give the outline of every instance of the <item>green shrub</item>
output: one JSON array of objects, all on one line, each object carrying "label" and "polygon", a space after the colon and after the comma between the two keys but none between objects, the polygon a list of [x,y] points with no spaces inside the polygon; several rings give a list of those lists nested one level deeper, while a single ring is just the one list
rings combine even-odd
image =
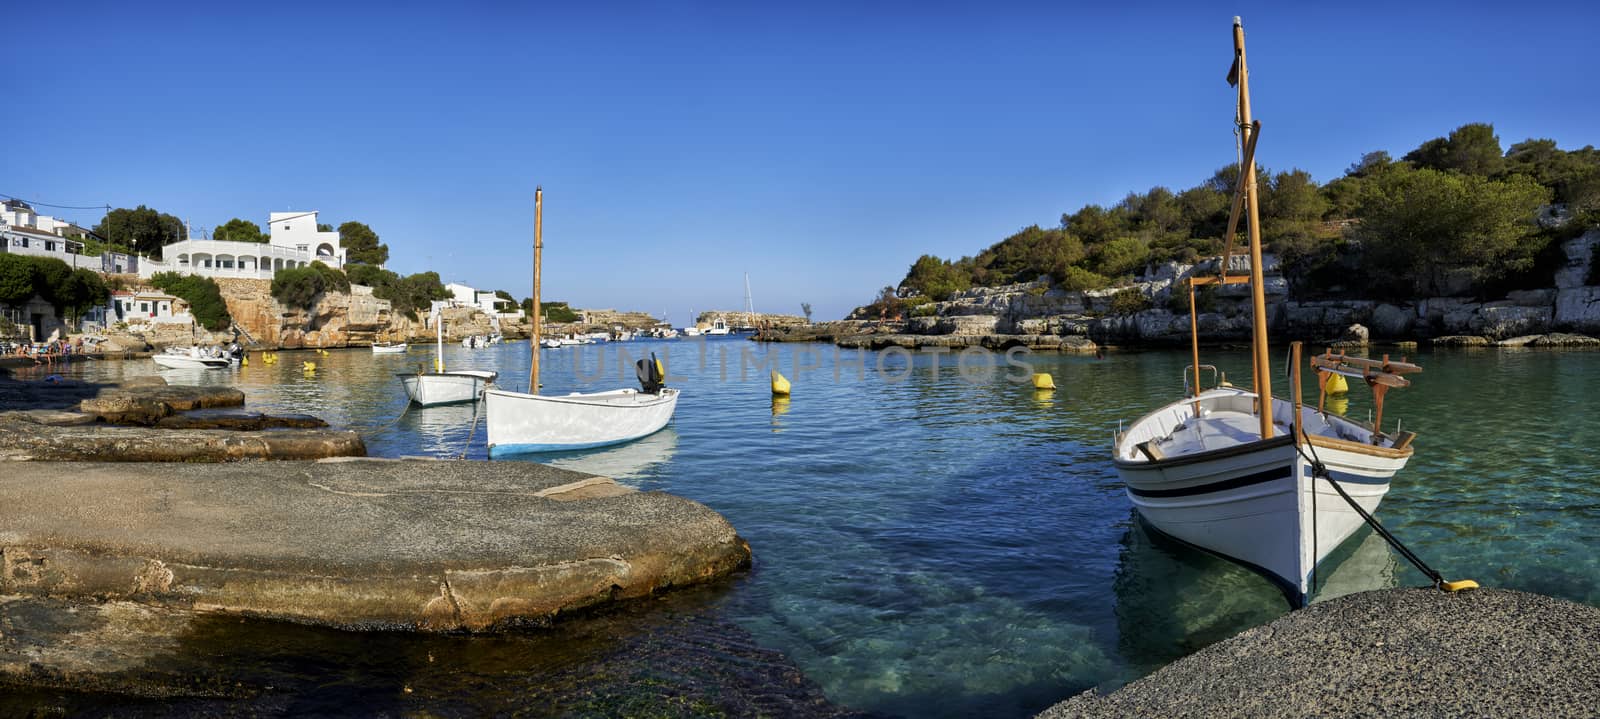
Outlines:
[{"label": "green shrub", "polygon": [[1081,267],[1073,266],[1065,269],[1060,276],[1055,278],[1062,289],[1070,291],[1082,291],[1102,288],[1109,284],[1109,280],[1105,277]]},{"label": "green shrub", "polygon": [[541,301],[540,311],[544,322],[565,323],[576,322],[581,319],[581,315],[571,309],[567,302],[549,302]]},{"label": "green shrub", "polygon": [[[1183,283],[1174,283],[1167,301],[1167,309],[1177,315],[1187,315],[1189,311],[1189,303],[1188,286]],[[1216,305],[1216,285],[1203,285],[1196,291],[1195,302],[1196,307],[1200,313],[1214,312]]]},{"label": "green shrub", "polygon": [[1147,309],[1152,306],[1149,298],[1139,290],[1134,288],[1126,288],[1113,294],[1110,301],[1109,311],[1113,314],[1132,314]]},{"label": "green shrub", "polygon": [[306,267],[282,269],[276,272],[271,285],[271,295],[280,303],[287,307],[304,310],[312,309],[322,295],[329,292],[349,293],[351,283],[345,274],[318,261]]},{"label": "green shrub", "polygon": [[153,275],[149,280],[150,284],[187,302],[197,323],[208,330],[218,331],[226,328],[233,322],[216,282],[210,278],[193,275],[181,275],[175,272],[164,272]]},{"label": "green shrub", "polygon": [[346,274],[349,282],[375,288],[392,284],[398,280],[399,276],[395,273],[375,265],[356,263],[346,264]]},{"label": "green shrub", "polygon": [[914,317],[929,317],[937,315],[937,305],[930,303],[914,306],[909,312],[909,316]]}]

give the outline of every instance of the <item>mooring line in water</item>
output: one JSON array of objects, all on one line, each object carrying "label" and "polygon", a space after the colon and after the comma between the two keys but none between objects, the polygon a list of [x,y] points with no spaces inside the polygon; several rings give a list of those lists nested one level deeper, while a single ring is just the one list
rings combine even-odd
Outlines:
[{"label": "mooring line in water", "polygon": [[1313,478],[1321,477],[1329,482],[1335,490],[1376,533],[1427,577],[1432,580],[1434,588],[1448,592],[1453,592],[1478,588],[1478,584],[1470,579],[1449,581],[1390,533],[1377,519],[1362,507],[1332,478],[1330,473],[1317,455],[1315,446],[1307,440],[1306,445],[1311,447],[1311,456],[1306,455],[1297,442],[1296,449],[1300,456],[1311,462]]},{"label": "mooring line in water", "polygon": [[363,431],[359,429],[353,430],[365,440],[391,428],[397,424],[408,412],[413,403],[408,400],[403,408],[401,413],[392,420],[385,424],[372,429]]},{"label": "mooring line in water", "polygon": [[485,401],[480,400],[474,404],[474,412],[473,419],[466,442],[456,459],[466,459],[468,451],[475,436],[476,428],[479,422],[480,413],[479,409]]}]

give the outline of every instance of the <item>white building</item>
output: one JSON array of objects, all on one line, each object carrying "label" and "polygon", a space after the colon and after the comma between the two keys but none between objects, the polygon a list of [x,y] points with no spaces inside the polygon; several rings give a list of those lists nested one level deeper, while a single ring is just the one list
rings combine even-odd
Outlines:
[{"label": "white building", "polygon": [[[514,301],[508,301],[498,296],[493,291],[481,291],[461,283],[447,283],[444,288],[451,294],[453,299],[451,305],[458,307],[474,307],[490,315],[496,315],[521,317],[522,313]],[[504,310],[497,308],[497,304],[504,305]]]},{"label": "white building", "polygon": [[65,234],[81,232],[81,228],[69,222],[48,216],[37,215],[26,203],[15,200],[0,201],[0,251],[12,254],[51,257],[62,260],[70,266],[99,270],[102,263],[99,257],[86,257],[80,254],[83,248],[83,243],[67,238]]},{"label": "white building", "polygon": [[268,226],[269,238],[267,243],[189,239],[162,247],[163,261],[141,259],[137,264],[141,278],[168,271],[212,277],[230,277],[271,279],[277,270],[308,266],[316,260],[334,268],[342,270],[347,256],[337,232],[318,230],[317,211],[304,212],[275,212],[270,214]]}]

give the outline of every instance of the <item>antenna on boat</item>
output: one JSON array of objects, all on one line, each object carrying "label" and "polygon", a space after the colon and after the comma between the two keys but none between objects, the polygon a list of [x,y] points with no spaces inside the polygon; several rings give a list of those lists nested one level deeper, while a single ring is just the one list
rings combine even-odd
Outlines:
[{"label": "antenna on boat", "polygon": [[536,185],[535,200],[535,218],[533,264],[533,284],[530,350],[531,362],[528,394],[538,394],[539,384],[540,335],[542,235],[542,187]]}]

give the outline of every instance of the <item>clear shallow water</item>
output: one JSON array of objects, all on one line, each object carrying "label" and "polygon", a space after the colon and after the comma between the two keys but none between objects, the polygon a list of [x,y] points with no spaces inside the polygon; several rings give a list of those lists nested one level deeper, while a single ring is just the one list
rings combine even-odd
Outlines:
[{"label": "clear shallow water", "polygon": [[[1282,599],[1262,578],[1213,558],[1151,536],[1137,523],[1106,455],[1119,420],[1128,422],[1179,393],[1186,356],[1178,352],[1115,353],[1105,359],[1032,354],[1025,361],[1053,374],[1059,389],[1040,395],[999,369],[968,380],[959,377],[955,358],[838,350],[830,345],[773,345],[738,340],[639,342],[606,346],[604,372],[595,365],[600,347],[543,351],[546,394],[635,385],[616,354],[667,353],[671,383],[685,390],[672,427],[642,442],[571,456],[530,457],[693,498],[721,512],[752,545],[756,564],[750,573],[665,615],[687,617],[688,640],[630,656],[644,667],[679,659],[678,671],[638,670],[664,688],[630,710],[680,715],[759,711],[747,705],[674,704],[660,696],[693,695],[724,680],[720,696],[750,692],[769,676],[712,671],[745,664],[741,655],[695,647],[744,644],[780,654],[837,707],[904,716],[1025,716],[1089,687],[1111,688],[1285,611]],[[1378,516],[1415,550],[1450,576],[1600,605],[1600,463],[1589,450],[1600,440],[1600,422],[1588,407],[1590,388],[1600,379],[1600,353],[1510,350],[1422,353],[1425,370],[1414,387],[1390,394],[1385,423],[1418,431],[1417,455],[1395,483]],[[367,440],[373,456],[485,456],[481,427],[469,445],[471,405],[407,410],[395,373],[431,363],[432,349],[377,356],[365,351],[285,353],[277,366],[254,365],[234,373],[163,371],[173,381],[234,383],[247,393],[247,407],[282,412],[312,412],[335,424],[378,430]],[[417,694],[450,696],[480,709],[523,707],[531,686],[560,678],[548,713],[590,713],[571,698],[639,691],[614,684],[616,655],[578,645],[562,633],[504,641],[532,642],[523,652],[560,657],[510,668],[502,661],[466,672],[481,679],[438,692],[414,692],[406,700],[439,712]],[[1328,580],[1323,596],[1393,585],[1423,585],[1422,576],[1365,533],[1341,552],[1347,556]],[[529,363],[526,342],[480,350],[446,347],[449,366],[501,372],[500,385],[525,390]],[[324,692],[329,706],[384,690],[395,679],[381,667],[346,678],[347,694]],[[92,363],[73,367],[89,378],[118,379],[158,371],[151,361]],[[768,390],[763,359],[774,358],[795,384],[794,397],[775,401]],[[348,636],[353,647],[368,640],[347,634],[299,645],[298,659],[309,667],[328,662],[328,643]],[[654,633],[649,612],[603,620],[620,636]],[[1248,383],[1248,358],[1242,353],[1207,353],[1236,383]],[[1367,417],[1369,393],[1357,388],[1350,416]],[[827,713],[800,698],[779,713]],[[299,362],[314,359],[314,376],[300,372]]]}]

